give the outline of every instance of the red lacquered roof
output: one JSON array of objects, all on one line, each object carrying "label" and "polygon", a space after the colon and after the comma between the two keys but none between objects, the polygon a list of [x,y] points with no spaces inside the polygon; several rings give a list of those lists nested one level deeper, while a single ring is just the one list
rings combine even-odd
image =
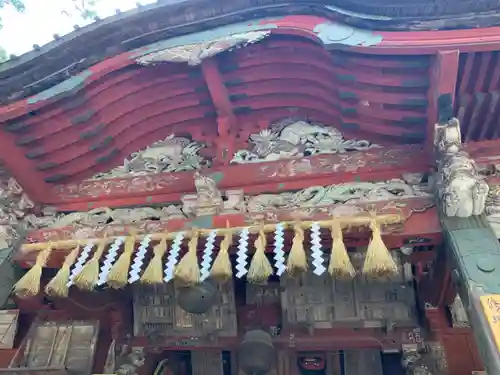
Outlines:
[{"label": "red lacquered roof", "polygon": [[[500,38],[500,28],[495,38],[494,27],[483,34],[483,44],[469,31],[380,33],[382,41],[370,47],[351,47],[325,44],[325,35],[320,36],[316,29],[322,18],[309,16],[290,16],[266,22],[279,24],[279,32],[260,43],[216,56],[215,61],[220,83],[228,95],[230,109],[236,117],[236,128],[230,131],[242,143],[254,132],[273,121],[288,116],[304,116],[333,126],[344,132],[347,138],[367,139],[387,145],[425,142],[427,135],[435,98],[432,78],[435,61],[434,52],[445,46],[452,49],[465,41],[484,49],[487,44],[491,50]],[[145,67],[137,65],[128,52],[97,64],[59,87],[57,92],[50,89],[35,96],[0,108],[0,121],[4,121],[5,136],[0,139],[0,156],[34,199],[43,202],[51,201],[52,185],[79,181],[118,165],[131,153],[171,134],[189,134],[198,141],[212,143],[218,138],[217,118],[222,115],[220,103],[214,102],[214,87],[209,87],[203,67],[172,63]],[[498,108],[491,98],[479,104],[478,94],[492,98],[498,87],[496,68],[497,52],[464,53],[460,60],[460,76],[457,93],[457,111],[463,121],[466,139],[486,139],[495,136],[497,114],[493,111],[488,120],[472,115],[487,106]],[[474,97],[473,104],[462,105],[466,97]],[[489,124],[487,131],[480,125],[484,123]]]}]

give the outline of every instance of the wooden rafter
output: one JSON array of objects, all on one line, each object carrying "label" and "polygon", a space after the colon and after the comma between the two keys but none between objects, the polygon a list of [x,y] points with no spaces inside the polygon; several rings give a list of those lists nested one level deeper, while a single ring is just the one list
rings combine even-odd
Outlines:
[{"label": "wooden rafter", "polygon": [[[427,125],[426,150],[431,159],[433,154],[432,150],[434,139],[434,126],[440,120],[438,114],[440,111],[440,106],[445,105],[449,106],[449,116],[451,117],[455,97],[455,93],[457,82],[460,50],[454,50],[440,51],[434,56],[430,71],[431,79],[431,85],[429,91],[429,102]],[[442,120],[446,121],[447,119]]]}]

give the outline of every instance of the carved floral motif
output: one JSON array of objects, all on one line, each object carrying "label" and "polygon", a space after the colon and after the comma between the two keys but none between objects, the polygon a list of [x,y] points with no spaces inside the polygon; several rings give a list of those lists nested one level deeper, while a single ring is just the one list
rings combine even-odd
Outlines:
[{"label": "carved floral motif", "polygon": [[124,160],[124,164],[107,172],[97,174],[91,178],[95,180],[121,177],[126,177],[164,172],[175,172],[197,170],[210,165],[209,161],[199,154],[200,150],[205,147],[202,143],[196,142],[184,137],[178,137],[171,135],[164,140],[156,142],[151,145],[144,150],[132,153],[129,158]]},{"label": "carved floral motif", "polygon": [[230,163],[238,164],[263,162],[270,161],[321,154],[329,154],[344,153],[350,151],[363,151],[372,148],[376,148],[381,147],[364,140],[345,140],[341,132],[334,128],[326,126],[322,124],[300,120],[286,119],[273,124],[270,129],[266,129],[256,134],[252,134],[249,138],[250,148],[236,151]]},{"label": "carved floral motif", "polygon": [[445,124],[440,124],[436,125],[434,142],[437,159],[437,172],[435,175],[436,192],[441,203],[444,214],[450,217],[468,217],[474,215],[480,215],[484,210],[489,188],[482,176],[478,173],[478,169],[475,163],[466,152],[462,150],[460,126],[458,119],[453,118]]}]

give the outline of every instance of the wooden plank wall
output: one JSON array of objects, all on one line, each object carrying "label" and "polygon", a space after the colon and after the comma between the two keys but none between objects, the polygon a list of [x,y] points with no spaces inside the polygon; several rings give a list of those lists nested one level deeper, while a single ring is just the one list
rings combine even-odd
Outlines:
[{"label": "wooden plank wall", "polygon": [[442,333],[442,340],[446,353],[449,371],[449,375],[471,375],[472,371],[479,371],[484,369],[471,329],[467,328],[454,328]]}]

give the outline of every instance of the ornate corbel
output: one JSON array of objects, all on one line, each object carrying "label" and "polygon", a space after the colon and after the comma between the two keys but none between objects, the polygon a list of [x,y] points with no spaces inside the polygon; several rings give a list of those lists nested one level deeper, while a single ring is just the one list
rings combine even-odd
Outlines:
[{"label": "ornate corbel", "polygon": [[442,210],[445,215],[449,217],[466,217],[482,214],[485,208],[486,199],[488,195],[489,188],[487,184],[479,174],[476,164],[462,148],[460,125],[458,118],[452,118],[444,123],[439,123],[435,126],[434,143],[437,170],[435,174],[435,191]]}]

